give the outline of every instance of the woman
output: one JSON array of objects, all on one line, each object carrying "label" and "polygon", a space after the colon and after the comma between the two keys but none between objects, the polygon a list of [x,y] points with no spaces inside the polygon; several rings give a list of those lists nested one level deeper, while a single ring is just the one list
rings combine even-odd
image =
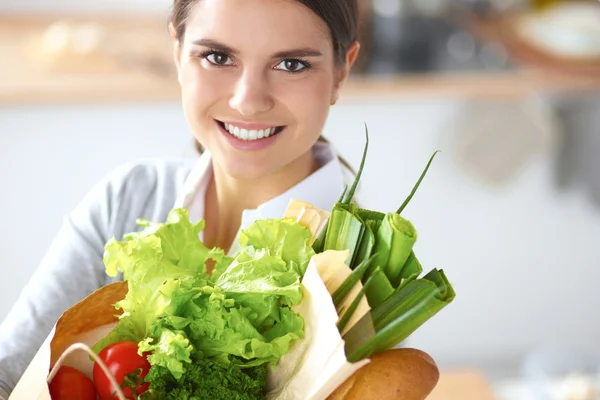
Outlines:
[{"label": "woman", "polygon": [[109,239],[137,229],[135,222],[139,216],[162,222],[174,206],[189,208],[191,219],[205,218],[206,226],[202,239],[209,247],[218,246],[231,252],[238,232],[259,218],[281,217],[290,199],[296,197],[313,203],[322,209],[331,209],[343,189],[343,168],[329,145],[320,138],[331,105],[335,103],[359,51],[357,39],[357,2],[353,0],[175,0],[170,27],[185,116],[197,141],[205,151],[192,169],[183,162],[163,161],[128,165],[116,171],[94,188],[68,217],[37,271],[0,329],[0,398],[10,392],[61,313],[96,289],[111,282],[104,272],[102,260],[104,245]]},{"label": "woman", "polygon": [[104,272],[103,246],[113,235],[120,239],[124,233],[136,230],[135,219],[141,217],[163,222],[169,210],[176,205],[188,207],[192,219],[205,218],[206,226],[202,239],[207,245],[231,249],[238,231],[259,218],[281,217],[290,198],[295,197],[311,202],[324,209],[330,209],[343,189],[342,168],[329,145],[318,141],[331,105],[335,102],[359,50],[356,38],[357,6],[355,1],[209,0],[175,0],[170,28],[185,116],[198,143],[206,150],[192,170],[184,163],[162,161],[124,166],[95,187],[68,217],[38,269],[0,329],[0,395],[7,396],[62,312],[101,286],[111,282]]}]

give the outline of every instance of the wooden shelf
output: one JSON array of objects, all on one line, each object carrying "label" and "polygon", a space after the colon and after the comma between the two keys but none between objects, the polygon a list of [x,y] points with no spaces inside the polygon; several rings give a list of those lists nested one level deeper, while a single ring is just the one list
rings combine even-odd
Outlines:
[{"label": "wooden shelf", "polygon": [[[25,104],[53,104],[159,100],[178,100],[180,92],[172,59],[171,41],[167,31],[167,16],[149,15],[110,16],[106,15],[81,16],[49,15],[0,15],[0,77],[0,105]],[[353,99],[422,96],[503,97],[526,96],[540,91],[585,92],[600,90],[600,79],[594,76],[581,76],[550,71],[533,66],[526,66],[515,72],[494,73],[426,74],[390,76],[361,76],[353,75],[343,91],[343,98]],[[103,44],[87,55],[79,55],[73,51],[48,51],[48,45],[43,45],[44,33],[58,21],[66,21],[69,27],[98,28],[104,35]]]}]

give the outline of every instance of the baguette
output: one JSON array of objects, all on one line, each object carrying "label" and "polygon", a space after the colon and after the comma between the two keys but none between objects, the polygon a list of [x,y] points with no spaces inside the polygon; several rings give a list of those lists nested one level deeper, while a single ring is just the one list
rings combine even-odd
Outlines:
[{"label": "baguette", "polygon": [[433,359],[425,352],[410,348],[401,348],[384,351],[371,357],[371,362],[357,371],[341,385],[329,396],[327,400],[424,400],[433,390],[439,381],[439,370]]}]

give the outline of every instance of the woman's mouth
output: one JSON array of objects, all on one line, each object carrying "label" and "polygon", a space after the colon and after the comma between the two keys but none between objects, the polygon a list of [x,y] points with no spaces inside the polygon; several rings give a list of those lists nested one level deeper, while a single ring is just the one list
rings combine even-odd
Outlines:
[{"label": "woman's mouth", "polygon": [[222,122],[222,121],[215,120],[222,128],[232,136],[240,140],[249,141],[253,141],[268,138],[276,135],[280,133],[284,130],[285,126],[275,126],[262,129],[249,129],[241,128],[232,124]]}]

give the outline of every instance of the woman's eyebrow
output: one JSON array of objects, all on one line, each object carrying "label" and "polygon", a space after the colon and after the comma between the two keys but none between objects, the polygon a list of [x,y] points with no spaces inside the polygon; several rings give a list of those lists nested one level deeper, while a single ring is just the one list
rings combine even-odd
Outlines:
[{"label": "woman's eyebrow", "polygon": [[278,52],[274,54],[273,58],[284,58],[305,57],[315,57],[322,56],[322,53],[318,50],[307,47],[292,49]]},{"label": "woman's eyebrow", "polygon": [[232,55],[235,55],[239,53],[239,51],[231,47],[221,43],[215,40],[203,38],[204,39],[199,39],[192,41],[193,46],[194,45],[208,47],[218,51]]},{"label": "woman's eyebrow", "polygon": [[[315,49],[308,47],[299,48],[281,51],[274,54],[272,58],[278,58],[311,57],[323,56],[321,52]],[[221,52],[232,55],[238,55],[240,51],[229,46],[212,39],[204,38],[192,41],[193,45],[208,47]]]}]

